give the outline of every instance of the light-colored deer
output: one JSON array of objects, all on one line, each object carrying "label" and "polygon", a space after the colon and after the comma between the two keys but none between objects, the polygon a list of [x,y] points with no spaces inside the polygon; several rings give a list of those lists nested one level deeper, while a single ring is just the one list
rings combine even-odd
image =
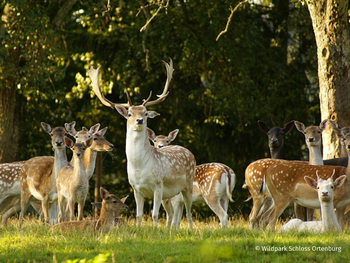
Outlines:
[{"label": "light-colored deer", "polygon": [[331,177],[325,180],[321,179],[316,170],[317,180],[315,180],[308,176],[304,176],[304,181],[318,193],[318,199],[320,203],[321,211],[321,221],[305,222],[299,219],[293,219],[291,220],[281,227],[280,232],[295,231],[305,231],[321,233],[325,232],[334,231],[341,231],[341,228],[337,220],[334,210],[333,202],[334,196],[334,191],[341,187],[345,181],[347,175],[342,175],[333,181],[334,170]]},{"label": "light-colored deer", "polygon": [[[284,161],[283,163],[279,162],[269,166],[265,173],[265,181],[262,188],[264,193],[267,189],[274,201],[274,206],[269,217],[267,222],[272,230],[274,229],[277,219],[287,206],[293,201],[305,207],[315,209],[320,207],[319,204],[316,193],[308,191],[308,187],[305,182],[304,177],[306,175],[313,177],[316,173],[317,170],[319,175],[322,179],[328,178],[326,174],[331,174],[334,168],[335,172],[333,178],[336,179],[345,174],[348,178],[350,175],[350,164],[348,167],[311,165],[296,161]],[[345,180],[345,182],[334,194],[334,206],[337,210],[336,212],[338,220],[343,217],[346,206],[350,204],[350,184],[349,180]],[[348,134],[343,137],[347,146],[347,150],[350,151],[350,134]],[[265,165],[262,161],[260,165]],[[342,225],[343,225],[343,222],[338,222]]]},{"label": "light-colored deer", "polygon": [[175,139],[179,131],[180,130],[176,129],[172,131],[167,135],[169,136],[161,135],[156,135],[154,131],[152,129],[148,128],[147,129],[147,130],[149,138],[153,143],[155,147],[160,148],[167,146]]},{"label": "light-colored deer", "polygon": [[[116,104],[106,99],[100,90],[98,82],[99,69],[89,68],[88,73],[92,81],[93,90],[99,99],[104,105],[115,109],[123,116],[127,119],[126,149],[127,163],[127,170],[129,182],[133,188],[137,207],[136,216],[137,226],[141,225],[144,203],[145,198],[153,199],[153,208],[152,217],[154,226],[157,226],[159,210],[162,200],[169,199],[181,192],[184,198],[187,214],[189,228],[192,229],[192,216],[191,211],[193,180],[196,164],[193,154],[185,148],[180,146],[170,146],[159,149],[152,146],[149,141],[147,131],[147,119],[156,117],[159,114],[153,111],[148,111],[146,107],[157,104],[165,100],[168,94],[168,87],[172,77],[173,69],[172,60],[169,64],[165,63],[167,71],[167,80],[162,94],[155,101],[150,101],[151,95],[139,106],[133,106],[128,95],[128,104]],[[173,220],[172,225],[176,225]]]},{"label": "light-colored deer", "polygon": [[[229,201],[233,202],[232,197],[232,192],[235,186],[236,178],[234,171],[229,167],[220,163],[208,163],[206,164],[196,165],[196,171],[193,182],[193,186],[192,203],[201,203],[206,202],[212,210],[219,218],[221,227],[228,227],[228,215],[227,213]],[[154,142],[154,147],[161,148],[169,145],[171,141],[173,141],[178,133],[177,129],[169,133],[169,136],[159,135],[157,137],[153,130],[148,129],[149,138]],[[169,217],[174,217],[177,222],[177,226],[179,227],[181,222],[183,207],[183,199],[181,193],[167,202],[171,202],[171,203],[177,213]]]},{"label": "light-colored deer", "polygon": [[[274,163],[274,161],[270,162],[268,161],[272,159],[277,160],[285,159],[284,150],[284,136],[292,130],[294,126],[294,121],[287,122],[283,128],[277,127],[270,128],[268,125],[261,121],[258,121],[259,128],[266,133],[268,137],[268,144],[271,156],[271,159],[264,160],[264,165],[260,166],[260,160],[256,161],[252,163],[246,168],[245,173],[245,181],[242,188],[248,190],[250,194],[246,201],[246,202],[253,198],[253,206],[251,212],[249,216],[249,229],[259,227],[258,221],[263,219],[264,216],[269,216],[266,214],[273,204],[271,199],[267,192],[263,194],[260,191],[262,183],[264,174],[269,165]],[[257,170],[254,168],[256,167],[260,168]]]},{"label": "light-colored deer", "polygon": [[51,141],[54,152],[54,157],[46,156],[34,157],[25,162],[20,172],[21,196],[21,211],[19,217],[19,227],[21,226],[24,215],[30,202],[34,200],[34,198],[41,201],[45,222],[49,222],[49,203],[54,203],[51,208],[50,216],[55,222],[58,217],[57,201],[56,178],[60,169],[68,164],[66,152],[66,145],[64,139],[71,127],[75,125],[75,121],[69,124],[65,124],[65,127],[60,127],[52,128],[49,124],[42,122],[41,124],[44,131],[51,135]]},{"label": "light-colored deer", "polygon": [[99,219],[85,219],[81,221],[75,221],[65,222],[52,226],[49,231],[59,230],[65,231],[80,230],[84,231],[89,229],[97,231],[101,231],[103,233],[112,230],[115,224],[115,217],[118,216],[119,211],[127,210],[129,206],[125,205],[125,201],[127,197],[120,199],[114,195],[109,193],[109,192],[101,186],[100,192],[102,199],[101,211]]},{"label": "light-colored deer", "polygon": [[69,209],[71,222],[74,218],[74,211],[75,203],[78,203],[78,221],[82,220],[83,216],[83,211],[89,187],[89,179],[86,173],[84,164],[84,160],[85,150],[91,146],[93,142],[93,138],[90,138],[80,143],[74,143],[70,138],[65,138],[66,142],[66,145],[70,147],[73,152],[73,166],[66,166],[61,169],[57,175],[56,184],[57,188],[59,212],[58,217],[60,223],[64,221],[66,216],[65,213],[65,209],[68,202]]},{"label": "light-colored deer", "polygon": [[[329,120],[326,119],[319,124],[319,126],[312,125],[307,127],[301,122],[295,120],[295,125],[298,131],[304,134],[306,144],[308,148],[309,152],[309,164],[314,165],[322,165],[324,164],[321,151],[322,133],[325,129]],[[314,210],[310,209],[304,208],[296,203],[294,205],[295,213],[296,217],[304,221],[312,221],[313,219]]]}]

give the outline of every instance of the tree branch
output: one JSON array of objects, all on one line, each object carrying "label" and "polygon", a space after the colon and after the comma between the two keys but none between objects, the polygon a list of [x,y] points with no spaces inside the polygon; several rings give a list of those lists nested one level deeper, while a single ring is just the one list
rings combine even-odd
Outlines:
[{"label": "tree branch", "polygon": [[232,7],[230,7],[231,11],[231,13],[229,17],[226,25],[225,30],[221,31],[217,37],[216,40],[217,42],[221,36],[222,35],[227,32],[229,24],[230,24],[232,17],[234,13],[238,8],[240,6],[248,2],[248,0],[244,0],[246,1],[243,1],[236,5],[236,6],[233,10]]}]

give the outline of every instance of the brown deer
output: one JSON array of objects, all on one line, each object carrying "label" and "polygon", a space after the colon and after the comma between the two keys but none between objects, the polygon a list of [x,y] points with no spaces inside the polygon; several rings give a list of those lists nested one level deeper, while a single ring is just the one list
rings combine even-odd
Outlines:
[{"label": "brown deer", "polygon": [[[192,153],[184,147],[178,146],[170,146],[159,149],[152,146],[149,141],[147,131],[147,122],[148,118],[153,118],[160,114],[153,111],[148,111],[146,107],[158,104],[165,100],[168,94],[168,87],[172,77],[173,69],[172,60],[169,64],[165,63],[167,71],[167,80],[162,94],[155,101],[150,101],[151,95],[139,106],[133,106],[128,95],[128,104],[116,104],[106,99],[100,90],[98,82],[99,69],[90,68],[88,73],[92,81],[93,90],[99,99],[104,105],[117,110],[117,112],[127,119],[126,150],[128,179],[133,189],[137,207],[136,216],[137,226],[141,225],[144,203],[145,198],[153,199],[153,208],[152,217],[154,226],[157,226],[158,215],[162,200],[169,199],[181,192],[184,198],[187,214],[189,228],[192,229],[192,216],[191,211],[192,197],[193,179],[195,172],[196,162]],[[172,221],[174,227],[176,222]]]},{"label": "brown deer", "polygon": [[114,195],[109,193],[109,192],[101,186],[100,192],[102,199],[100,218],[98,219],[85,219],[81,221],[72,221],[60,223],[55,225],[51,227],[49,231],[59,230],[63,231],[67,231],[78,230],[84,231],[89,229],[97,231],[101,231],[103,233],[112,230],[115,224],[115,217],[118,216],[119,211],[127,210],[129,206],[125,205],[125,201],[127,197],[120,199]]},{"label": "brown deer", "polygon": [[[245,181],[242,188],[248,190],[250,194],[246,201],[246,202],[253,198],[253,206],[249,218],[250,218],[249,223],[250,221],[249,227],[250,229],[258,227],[258,223],[266,213],[273,204],[271,198],[267,195],[262,195],[260,191],[262,183],[263,176],[263,172],[258,174],[254,173],[254,168],[252,171],[250,168],[260,164],[254,162],[247,167],[245,174]],[[271,156],[271,159],[285,159],[284,148],[284,140],[285,134],[289,133],[293,129],[294,125],[294,121],[287,122],[283,128],[277,127],[270,128],[267,124],[259,120],[258,123],[260,129],[266,133],[268,137],[268,144]],[[270,163],[268,161],[266,165]]]},{"label": "brown deer", "polygon": [[[21,212],[19,216],[19,227],[21,226],[24,215],[30,202],[34,200],[34,198],[41,201],[43,214],[44,214],[45,222],[49,222],[49,203],[53,203],[57,201],[56,176],[60,169],[68,164],[66,152],[66,145],[64,139],[70,129],[71,125],[75,126],[75,121],[62,127],[51,128],[49,124],[42,122],[41,124],[44,131],[51,135],[51,141],[54,152],[54,157],[46,156],[34,157],[25,162],[20,172],[21,198]],[[50,217],[57,221],[58,214],[57,209],[57,205],[54,210],[50,211]]]},{"label": "brown deer", "polygon": [[[263,192],[269,192],[274,201],[274,206],[268,219],[265,223],[270,225],[270,229],[274,229],[277,219],[287,206],[293,201],[303,206],[314,209],[321,208],[315,191],[309,192],[304,178],[305,174],[315,179],[316,170],[322,180],[327,179],[329,174],[336,170],[333,177],[335,181],[339,177],[345,174],[349,179],[350,173],[350,164],[348,167],[332,166],[308,165],[310,164],[294,161],[284,161],[286,162],[273,164],[266,170],[263,188],[262,186]],[[334,206],[337,210],[337,216],[338,220],[343,217],[346,206],[350,204],[350,181],[345,179],[345,183],[334,193]],[[350,151],[350,134],[347,134],[341,138],[345,141],[348,151]],[[343,221],[339,223],[343,226]]]},{"label": "brown deer", "polygon": [[64,221],[65,217],[65,209],[67,202],[69,209],[71,222],[74,218],[74,209],[75,203],[78,203],[78,221],[82,220],[83,216],[83,211],[89,187],[89,179],[86,173],[84,163],[84,159],[85,151],[91,146],[93,142],[93,138],[90,138],[80,143],[74,143],[70,138],[65,138],[66,142],[70,147],[73,152],[73,163],[74,167],[68,165],[64,167],[58,172],[56,182],[58,198],[58,203],[59,211],[58,218],[60,223]]},{"label": "brown deer", "polygon": [[[196,171],[193,182],[193,186],[192,203],[201,203],[206,202],[215,214],[219,217],[221,226],[223,228],[228,227],[228,215],[227,213],[229,201],[233,202],[232,197],[232,192],[235,186],[236,178],[234,171],[229,167],[220,163],[208,163],[206,164],[196,165]],[[149,137],[154,143],[154,147],[161,148],[169,145],[171,141],[173,141],[178,133],[177,129],[169,133],[169,136],[160,135],[156,136],[153,130],[148,128]],[[174,217],[177,222],[177,226],[179,227],[181,222],[183,207],[183,199],[181,193],[170,200],[170,201],[175,209],[175,214],[169,217]]]}]

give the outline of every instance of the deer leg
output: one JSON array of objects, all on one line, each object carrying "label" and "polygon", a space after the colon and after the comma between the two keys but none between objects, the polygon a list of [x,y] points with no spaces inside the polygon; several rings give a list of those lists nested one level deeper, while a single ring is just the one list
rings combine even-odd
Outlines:
[{"label": "deer leg", "polygon": [[313,221],[314,211],[316,210],[307,208],[306,210],[307,214],[307,221]]},{"label": "deer leg", "polygon": [[302,221],[306,221],[308,220],[307,215],[307,208],[303,207],[300,205],[296,203],[294,203],[294,209],[296,218],[298,218],[302,220]]},{"label": "deer leg", "polygon": [[44,214],[44,221],[45,223],[49,223],[49,207],[48,196],[45,196],[42,201],[42,210]]},{"label": "deer leg", "polygon": [[186,210],[186,215],[188,222],[189,229],[192,230],[192,223],[193,225],[192,218],[192,214],[191,210],[192,202],[192,189],[189,191],[183,191],[181,192],[183,197],[184,202]]},{"label": "deer leg", "polygon": [[164,200],[163,199],[162,204],[166,212],[167,216],[166,226],[168,229],[171,225],[172,219],[173,219],[174,211],[172,206],[171,201],[169,198],[168,200]]},{"label": "deer leg", "polygon": [[2,215],[2,223],[4,227],[6,227],[8,218],[10,217],[19,211],[21,207],[19,200],[17,199],[15,204]]},{"label": "deer leg", "polygon": [[83,212],[85,201],[85,200],[82,202],[78,203],[78,221],[81,221],[83,218]]},{"label": "deer leg", "polygon": [[293,199],[286,199],[288,198],[281,196],[283,197],[278,200],[282,200],[283,202],[275,203],[273,209],[272,207],[271,215],[269,218],[269,222],[270,230],[273,231],[275,230],[275,227],[277,220],[282,213],[288,205],[292,200]]},{"label": "deer leg", "polygon": [[48,199],[48,214],[49,218],[48,219],[50,223],[50,224],[54,224],[58,222],[58,206],[57,201],[54,202],[50,204]]},{"label": "deer leg", "polygon": [[75,203],[71,197],[68,201],[68,203],[70,214],[70,221],[74,221],[74,213]]},{"label": "deer leg", "polygon": [[207,204],[215,214],[219,217],[221,228],[227,228],[228,226],[228,216],[224,209],[223,209],[217,196],[215,196],[212,198],[211,199],[206,196],[203,196]]},{"label": "deer leg", "polygon": [[155,189],[154,194],[153,207],[152,218],[154,227],[157,227],[157,223],[159,212],[160,207],[162,200],[163,191],[162,188],[158,188],[160,189]]},{"label": "deer leg", "polygon": [[249,225],[248,229],[253,229],[256,227],[257,223],[257,215],[261,208],[263,204],[264,200],[265,199],[261,196],[255,196],[257,197],[253,197],[253,206],[251,212],[249,216]]},{"label": "deer leg", "polygon": [[32,201],[32,196],[28,188],[27,191],[21,191],[21,211],[19,217],[18,227],[20,228],[22,224],[24,216],[24,215],[26,212],[30,202]]},{"label": "deer leg", "polygon": [[58,222],[60,223],[64,222],[64,197],[60,194],[58,194]]},{"label": "deer leg", "polygon": [[137,226],[141,226],[142,219],[143,215],[144,202],[144,198],[141,193],[134,189],[134,195],[136,203],[136,222]]}]

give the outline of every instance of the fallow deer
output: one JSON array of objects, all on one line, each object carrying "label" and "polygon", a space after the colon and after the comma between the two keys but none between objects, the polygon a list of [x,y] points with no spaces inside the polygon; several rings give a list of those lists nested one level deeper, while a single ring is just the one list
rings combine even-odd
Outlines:
[{"label": "fallow deer", "polygon": [[167,146],[175,139],[179,131],[180,130],[176,129],[172,131],[168,134],[168,136],[163,135],[159,135],[157,136],[154,131],[149,128],[147,128],[147,130],[149,138],[153,143],[155,147],[160,148]]},{"label": "fallow deer", "polygon": [[[157,226],[158,215],[161,202],[174,196],[181,192],[184,198],[187,214],[189,228],[192,229],[192,216],[191,211],[192,197],[193,179],[195,172],[196,162],[192,153],[184,147],[178,146],[170,146],[159,149],[151,146],[148,138],[147,129],[147,119],[156,117],[159,114],[153,111],[148,111],[146,107],[154,105],[164,101],[168,94],[168,87],[172,77],[173,69],[172,60],[169,64],[165,63],[167,71],[167,80],[162,94],[155,101],[150,101],[151,95],[139,106],[133,106],[128,95],[128,104],[116,104],[106,99],[100,90],[98,82],[99,69],[89,68],[88,73],[92,81],[93,90],[103,105],[116,109],[119,113],[127,119],[126,150],[128,179],[133,189],[137,207],[136,216],[137,226],[141,225],[144,203],[145,198],[153,199],[153,208],[152,217],[154,226]],[[172,225],[176,224],[173,220]]]},{"label": "fallow deer", "polygon": [[[324,164],[321,151],[322,133],[325,129],[329,120],[324,120],[317,126],[314,125],[306,127],[302,122],[295,121],[295,125],[298,131],[304,135],[306,144],[308,148],[309,152],[309,164],[314,165],[322,165]],[[302,207],[296,203],[294,205],[295,213],[296,217],[304,221],[312,221],[313,219],[314,209],[309,209]]]},{"label": "fallow deer", "polygon": [[340,231],[341,229],[336,217],[334,210],[333,202],[334,196],[334,191],[341,187],[345,181],[347,175],[342,175],[333,181],[334,171],[331,177],[325,180],[321,179],[316,170],[317,180],[315,180],[308,176],[304,176],[305,182],[317,192],[321,208],[321,221],[305,222],[299,219],[293,219],[291,220],[281,227],[280,232],[295,231],[307,231],[320,233],[332,231]]},{"label": "fallow deer", "polygon": [[[335,171],[333,178],[336,179],[345,174],[348,178],[350,175],[350,164],[348,167],[311,165],[296,161],[285,161],[282,163],[276,163],[270,166],[265,172],[264,183],[262,188],[264,192],[268,191],[273,199],[274,203],[270,216],[267,222],[272,230],[274,229],[277,219],[287,206],[293,201],[303,206],[314,209],[320,208],[316,193],[308,191],[308,187],[305,182],[304,177],[306,175],[314,178],[317,170],[321,179],[328,178],[326,174],[331,174],[334,169]],[[334,193],[334,206],[337,210],[337,217],[339,221],[339,215],[344,215],[345,207],[350,204],[350,181],[346,180],[344,184]],[[348,134],[343,137],[347,146],[347,150],[350,151],[350,134]],[[341,226],[344,222],[340,222]]]},{"label": "fallow deer", "polygon": [[84,160],[85,150],[89,148],[92,144],[94,138],[90,138],[80,143],[74,143],[70,138],[65,138],[67,146],[68,144],[73,152],[73,166],[68,165],[62,168],[57,175],[56,184],[57,188],[58,202],[59,211],[58,218],[60,223],[64,221],[65,215],[65,209],[67,202],[69,209],[71,222],[74,218],[74,209],[75,203],[78,203],[78,221],[82,220],[83,216],[83,211],[89,187],[89,180],[87,175],[85,171]]},{"label": "fallow deer", "polygon": [[[193,182],[193,186],[192,203],[201,203],[206,202],[212,210],[219,218],[221,227],[228,227],[228,215],[227,213],[229,201],[233,202],[232,197],[232,192],[235,186],[236,178],[234,171],[229,167],[220,163],[208,163],[206,164],[196,165],[196,171]],[[169,136],[160,135],[156,136],[153,130],[148,129],[149,138],[154,142],[154,147],[161,148],[170,144],[170,142],[174,140],[178,132],[177,129],[169,133]],[[183,208],[183,199],[181,193],[170,200],[176,211],[178,210],[177,214],[170,215],[171,219],[173,216],[177,222],[177,226],[179,227],[181,221]]]},{"label": "fallow deer", "polygon": [[101,186],[100,192],[102,199],[100,218],[98,219],[85,219],[81,221],[72,221],[60,223],[55,225],[51,227],[49,231],[60,230],[64,231],[81,230],[83,231],[91,229],[91,230],[100,231],[103,233],[112,230],[115,224],[115,217],[118,216],[119,211],[127,210],[129,206],[125,205],[125,201],[127,197],[120,199],[114,195],[109,193],[109,192]]},{"label": "fallow deer", "polygon": [[[244,189],[248,189],[250,195],[246,201],[253,199],[253,206],[249,217],[250,221],[249,227],[250,229],[258,227],[258,223],[264,216],[268,210],[273,204],[271,198],[267,195],[262,195],[260,191],[262,183],[264,170],[258,174],[254,173],[254,169],[250,169],[256,165],[260,166],[258,161],[257,163],[254,162],[249,165],[246,170],[245,175],[245,181],[242,187]],[[294,121],[287,122],[283,128],[277,127],[270,128],[267,124],[259,120],[258,123],[260,129],[266,133],[268,137],[268,144],[270,152],[271,159],[285,159],[284,148],[284,140],[285,134],[289,133],[293,129],[294,125]],[[267,161],[262,168],[265,170],[270,163],[267,158]]]},{"label": "fallow deer", "polygon": [[[68,162],[67,160],[65,138],[70,127],[75,125],[75,121],[62,127],[51,128],[49,124],[42,122],[41,124],[44,131],[51,135],[51,141],[54,152],[54,157],[46,156],[34,157],[25,162],[20,172],[21,198],[21,211],[19,217],[19,227],[21,226],[24,215],[30,202],[34,200],[34,198],[41,201],[43,214],[44,214],[45,222],[49,222],[49,203],[54,203],[57,201],[56,178],[57,174],[62,167],[67,166]],[[57,221],[58,211],[55,206],[55,209],[50,211],[50,218]]]}]

